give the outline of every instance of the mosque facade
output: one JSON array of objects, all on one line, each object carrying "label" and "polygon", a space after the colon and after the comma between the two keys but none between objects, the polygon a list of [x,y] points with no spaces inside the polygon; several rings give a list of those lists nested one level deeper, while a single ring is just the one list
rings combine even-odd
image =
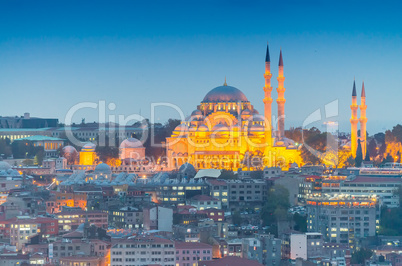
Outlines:
[{"label": "mosque facade", "polygon": [[192,164],[198,169],[206,169],[213,168],[233,170],[240,168],[256,169],[265,167],[280,166],[285,169],[294,164],[301,165],[302,161],[298,147],[292,140],[286,138],[284,134],[285,120],[285,94],[282,51],[280,52],[277,90],[278,94],[277,103],[278,109],[277,130],[273,130],[272,107],[273,100],[271,96],[272,89],[271,82],[271,73],[269,49],[267,45],[264,76],[265,80],[264,93],[264,113],[260,114],[249,101],[244,93],[237,88],[227,85],[226,80],[223,86],[217,87],[208,92],[202,101],[186,120],[176,127],[171,136],[166,139],[166,152],[169,168],[174,169],[187,162]]}]

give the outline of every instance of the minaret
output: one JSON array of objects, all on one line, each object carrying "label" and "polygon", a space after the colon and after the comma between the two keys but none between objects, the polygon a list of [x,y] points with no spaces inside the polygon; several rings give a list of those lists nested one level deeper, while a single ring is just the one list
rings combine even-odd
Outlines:
[{"label": "minaret", "polygon": [[360,137],[362,149],[363,158],[365,158],[366,154],[367,145],[366,126],[367,121],[366,112],[367,107],[366,102],[366,98],[365,91],[364,82],[363,80],[361,95],[360,115]]},{"label": "minaret", "polygon": [[356,91],[355,80],[353,84],[352,99],[352,105],[350,106],[351,110],[351,120],[350,118],[351,126],[351,149],[352,155],[355,159],[356,156],[357,144],[357,124],[359,120],[357,116],[357,111],[358,107],[357,102],[357,96]]},{"label": "minaret", "polygon": [[270,62],[269,47],[267,42],[267,46],[265,62],[265,71],[264,76],[265,80],[264,93],[264,100],[263,98],[264,105],[265,127],[265,136],[267,145],[272,145],[272,104],[273,100],[271,96],[272,88],[271,83],[271,79],[272,75],[270,69]]},{"label": "minaret", "polygon": [[285,103],[286,101],[284,97],[284,93],[286,89],[284,87],[284,82],[285,78],[283,74],[283,64],[282,51],[280,51],[279,66],[278,76],[277,78],[278,82],[278,86],[277,90],[278,94],[277,102],[278,108],[278,139],[282,139],[284,136],[284,130],[285,110]]}]

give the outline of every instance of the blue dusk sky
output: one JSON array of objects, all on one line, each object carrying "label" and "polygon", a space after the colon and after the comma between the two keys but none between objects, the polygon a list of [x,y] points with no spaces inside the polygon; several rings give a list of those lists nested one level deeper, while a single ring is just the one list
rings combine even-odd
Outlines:
[{"label": "blue dusk sky", "polygon": [[[286,126],[300,126],[309,114],[335,100],[339,102],[339,116],[330,120],[339,120],[340,131],[349,131],[350,106],[353,81],[355,76],[359,96],[363,79],[366,87],[367,102],[368,132],[372,134],[390,128],[401,121],[402,107],[402,36],[401,1],[216,1],[62,1],[36,1],[1,0],[0,5],[0,89],[1,93],[0,116],[12,116],[30,112],[31,116],[59,118],[62,123],[70,108],[82,102],[99,102],[114,103],[116,108],[106,114],[127,116],[140,113],[148,118],[151,112],[151,103],[167,102],[176,105],[187,115],[198,105],[209,90],[223,84],[225,76],[228,84],[242,90],[257,110],[263,111],[264,62],[267,40],[270,46],[272,71],[273,99],[277,98],[277,67],[280,47],[283,52],[286,94]],[[79,123],[83,117],[89,122],[98,121],[98,110],[85,109],[76,112],[72,120]],[[178,114],[171,107],[156,108],[156,122],[165,122],[169,117],[178,118]],[[278,106],[273,103],[273,114]]]}]

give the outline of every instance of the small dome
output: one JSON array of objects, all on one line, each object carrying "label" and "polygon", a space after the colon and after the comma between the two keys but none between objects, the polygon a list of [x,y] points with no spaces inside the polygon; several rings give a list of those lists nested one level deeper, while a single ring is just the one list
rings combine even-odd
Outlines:
[{"label": "small dome", "polygon": [[188,163],[184,163],[184,164],[180,166],[179,170],[179,174],[180,173],[186,176],[195,176],[196,172],[195,168],[192,164]]},{"label": "small dome", "polygon": [[235,124],[230,128],[234,131],[240,131],[241,129],[240,125],[236,124]]},{"label": "small dome", "polygon": [[280,140],[277,140],[275,143],[276,146],[284,146],[290,148],[294,148],[295,146],[295,142],[292,140],[288,138],[284,138]]},{"label": "small dome", "polygon": [[63,148],[62,150],[64,154],[72,154],[77,152],[77,150],[72,146],[69,145],[64,147]]},{"label": "small dome", "polygon": [[176,131],[181,131],[185,132],[188,131],[188,126],[183,123],[179,125],[173,130]]},{"label": "small dome", "polygon": [[253,113],[248,109],[246,109],[242,111],[241,115],[250,115]]},{"label": "small dome", "polygon": [[207,125],[203,124],[199,126],[198,129],[200,131],[205,131],[203,132],[208,131],[209,131],[209,129]]},{"label": "small dome", "polygon": [[248,100],[246,96],[238,89],[234,87],[228,86],[220,86],[213,89],[209,92],[207,93],[202,102],[206,102],[204,103],[211,102],[248,102]]},{"label": "small dome", "polygon": [[81,150],[82,151],[90,152],[94,152],[96,148],[96,145],[90,142],[89,142],[85,144],[84,145]]},{"label": "small dome", "polygon": [[0,171],[4,171],[2,170],[6,171],[10,169],[11,169],[11,165],[9,163],[2,161],[0,161]]},{"label": "small dome", "polygon": [[220,124],[216,124],[212,129],[212,131],[229,131],[229,129],[226,125],[219,123]]},{"label": "small dome", "polygon": [[264,131],[264,127],[262,125],[258,124],[255,124],[250,127],[250,131]]},{"label": "small dome", "polygon": [[198,129],[197,128],[195,125],[191,125],[189,129],[189,131],[194,132]]},{"label": "small dome", "polygon": [[201,111],[197,109],[198,110],[194,110],[191,114],[191,116],[202,116],[203,115]]},{"label": "small dome", "polygon": [[143,148],[143,145],[141,141],[135,138],[129,138],[127,139],[126,139],[120,144],[120,148]]},{"label": "small dome", "polygon": [[265,121],[265,117],[261,115],[257,114],[255,114],[254,116],[253,114],[252,120],[255,121],[259,122],[263,122]]},{"label": "small dome", "polygon": [[94,171],[95,174],[111,174],[111,170],[110,166],[105,163],[100,163],[102,164],[97,165]]},{"label": "small dome", "polygon": [[255,109],[253,109],[253,114],[259,114],[259,112]]}]

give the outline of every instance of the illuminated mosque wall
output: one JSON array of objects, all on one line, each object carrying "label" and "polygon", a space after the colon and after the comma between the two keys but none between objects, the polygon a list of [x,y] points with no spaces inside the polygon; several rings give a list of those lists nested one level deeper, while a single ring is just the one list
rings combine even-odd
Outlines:
[{"label": "illuminated mosque wall", "polygon": [[79,154],[79,165],[84,165],[89,166],[93,165],[97,157],[95,150],[96,147],[95,144],[91,143],[86,143],[82,148]]},{"label": "illuminated mosque wall", "polygon": [[[271,112],[271,105],[272,101],[271,94],[272,89],[271,84],[270,60],[268,46],[265,65],[264,110],[264,115],[260,115],[247,98],[239,89],[227,85],[226,80],[223,86],[217,87],[208,92],[201,103],[193,113],[175,129],[170,137],[166,139],[166,150],[169,168],[174,169],[186,162],[192,163],[198,169],[218,168],[223,169],[236,169],[244,166],[244,158],[263,158],[263,166],[280,166],[285,169],[292,163],[302,164],[300,152],[293,141],[284,137],[284,117],[279,119],[277,132],[272,132]],[[284,107],[285,103],[283,81],[284,81],[282,52],[279,59],[278,93],[278,113],[284,114]]]}]

